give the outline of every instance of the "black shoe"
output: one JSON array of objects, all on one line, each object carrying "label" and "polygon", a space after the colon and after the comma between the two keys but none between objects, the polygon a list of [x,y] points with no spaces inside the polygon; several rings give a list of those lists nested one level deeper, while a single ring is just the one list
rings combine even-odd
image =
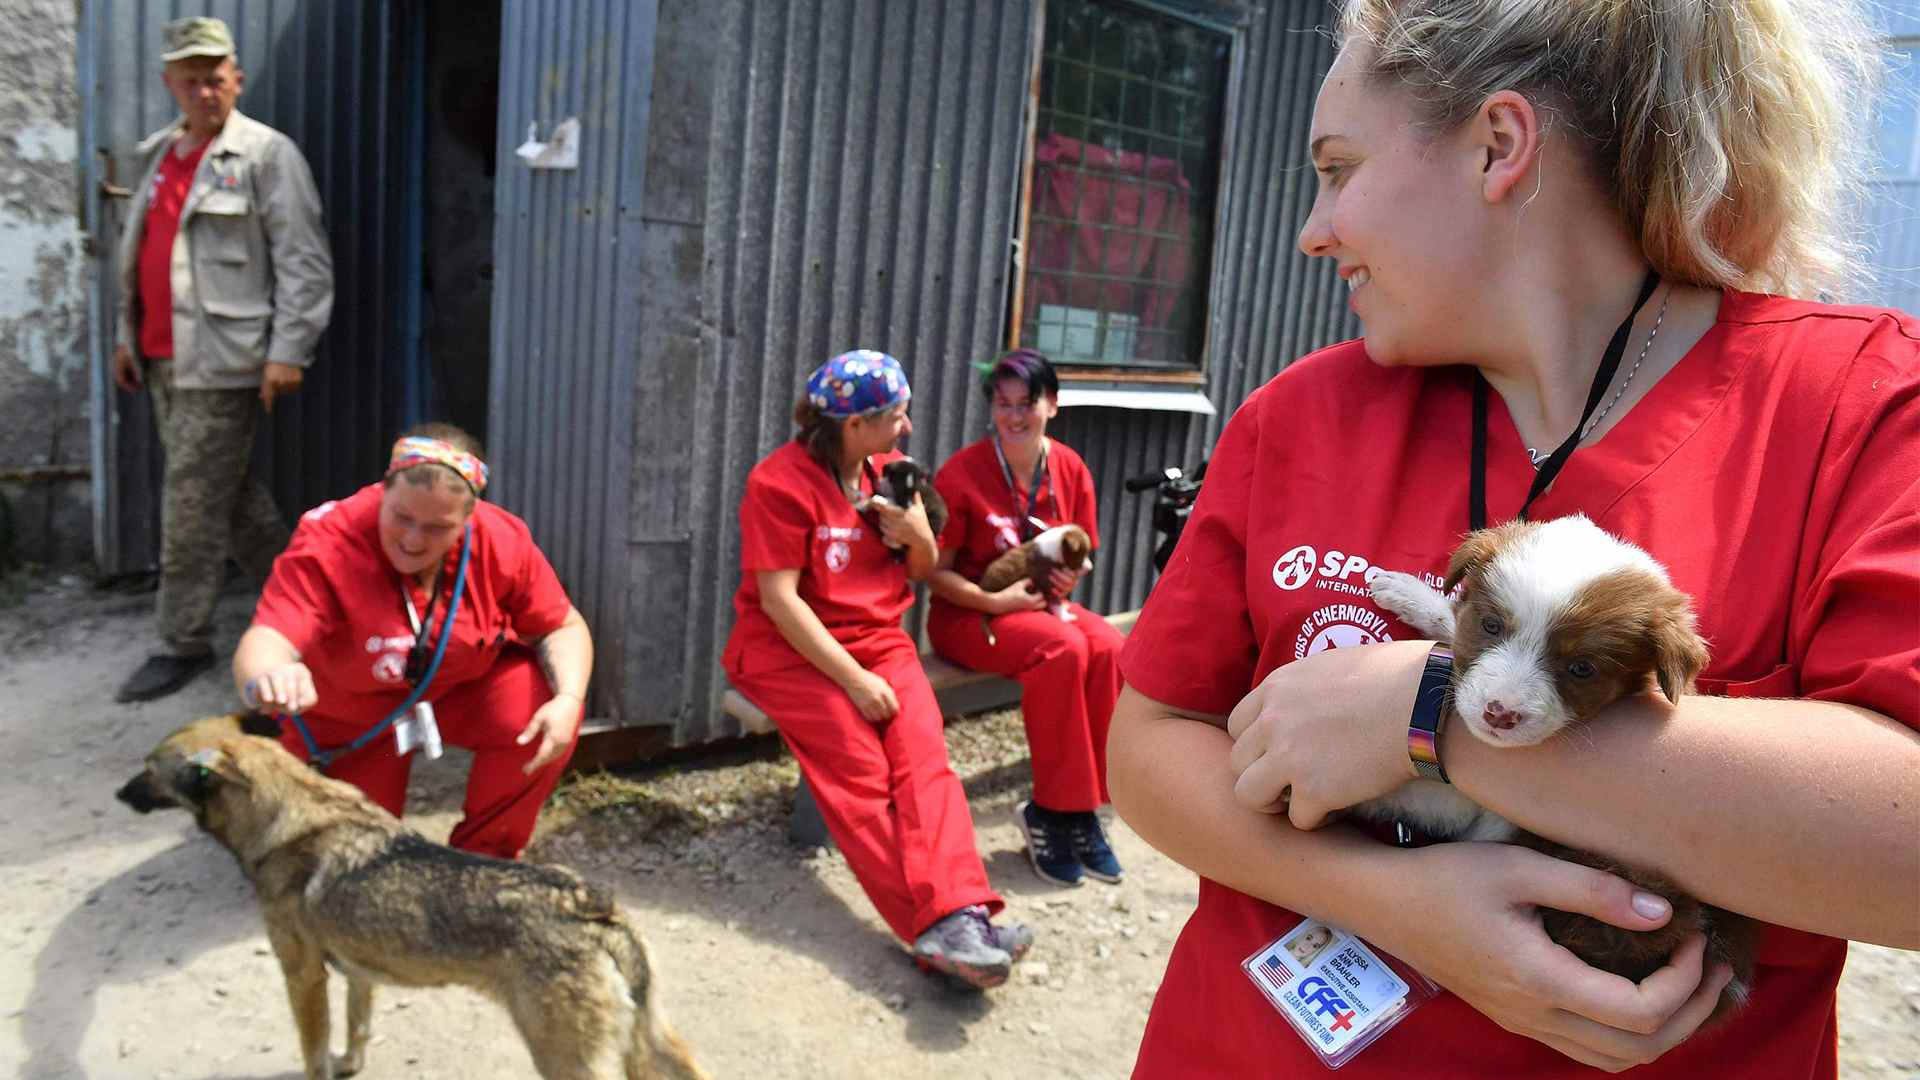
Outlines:
[{"label": "black shoe", "polygon": [[121,687],[114,699],[121,703],[150,701],[167,696],[177,691],[202,672],[213,666],[214,658],[211,652],[194,656],[180,656],[168,654],[151,655]]}]

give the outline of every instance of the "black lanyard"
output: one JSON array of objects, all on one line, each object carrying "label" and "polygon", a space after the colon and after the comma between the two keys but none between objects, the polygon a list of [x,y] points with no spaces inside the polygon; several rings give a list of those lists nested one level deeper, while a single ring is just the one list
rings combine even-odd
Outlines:
[{"label": "black lanyard", "polygon": [[[880,477],[872,465],[870,458],[863,458],[861,463],[864,474],[873,493],[880,493]],[[823,461],[821,463],[833,480],[836,488],[845,497],[845,484],[836,467]],[[868,510],[856,510],[857,514],[872,528],[875,536],[879,535],[877,514],[873,514]],[[858,503],[859,488],[856,483],[854,496],[849,499],[850,503]]]},{"label": "black lanyard", "polygon": [[1038,503],[1038,492],[1043,476],[1046,482],[1049,502],[1056,514],[1060,511],[1048,462],[1047,445],[1043,442],[1037,459],[1025,502],[1021,502],[1014,476],[996,433],[993,437],[994,449],[1017,514],[1022,542],[1030,540],[1033,534],[1032,514]]},{"label": "black lanyard", "polygon": [[[411,596],[410,588],[403,578],[401,592],[415,639],[406,659],[403,676],[410,686],[417,685],[429,664],[432,648],[430,644],[433,614],[445,577],[443,564],[436,573],[425,610],[425,620],[416,612]],[[443,638],[450,627],[443,615],[442,632]]]},{"label": "black lanyard", "polygon": [[[1547,490],[1581,440],[1584,429],[1611,382],[1621,360],[1634,322],[1660,281],[1657,271],[1649,268],[1632,310],[1617,328],[1604,353],[1580,419],[1573,431],[1538,467],[1526,498],[1514,519],[1525,521],[1532,502]],[[1488,407],[1489,385],[1483,376],[1477,376],[1473,390],[1472,460],[1470,470],[1469,519],[1471,530],[1479,530],[1487,526],[1486,478]]]}]

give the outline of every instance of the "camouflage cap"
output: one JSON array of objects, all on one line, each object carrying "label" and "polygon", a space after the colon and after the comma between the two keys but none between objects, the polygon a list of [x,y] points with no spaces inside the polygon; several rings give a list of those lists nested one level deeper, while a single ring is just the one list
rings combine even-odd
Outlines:
[{"label": "camouflage cap", "polygon": [[224,57],[235,55],[233,39],[226,23],[215,17],[199,16],[178,19],[166,24],[163,29],[164,52],[160,58],[167,63],[195,56]]}]

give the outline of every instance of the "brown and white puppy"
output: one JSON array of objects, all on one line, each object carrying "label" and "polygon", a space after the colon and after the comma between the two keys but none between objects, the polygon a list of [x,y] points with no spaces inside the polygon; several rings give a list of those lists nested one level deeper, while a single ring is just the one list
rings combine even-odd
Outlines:
[{"label": "brown and white puppy", "polygon": [[1063,596],[1055,594],[1050,573],[1056,569],[1078,570],[1091,564],[1091,539],[1085,529],[1071,523],[1047,529],[1028,541],[1001,554],[984,571],[979,587],[990,593],[999,591],[1023,579],[1030,580],[1041,595],[1046,598],[1050,610],[1064,621],[1075,620]]},{"label": "brown and white puppy", "polygon": [[[427,841],[347,783],[324,777],[287,753],[276,740],[247,732],[258,720],[235,715],[196,720],[161,742],[116,796],[141,813],[168,807],[188,808],[201,828],[233,853],[256,891],[269,939],[283,970],[305,1061],[305,1080],[351,1075],[363,1066],[370,1035],[374,984],[471,987],[506,1007],[544,1079],[627,1080],[706,1077],[658,1008],[656,974],[642,937],[610,895],[564,868],[488,859]],[[328,967],[347,975],[348,1052],[338,1060],[329,1057]]]},{"label": "brown and white puppy", "polygon": [[[1664,568],[1647,553],[1578,515],[1543,523],[1519,522],[1471,533],[1453,554],[1444,588],[1459,592],[1455,600],[1408,574],[1381,572],[1369,584],[1377,601],[1421,631],[1452,644],[1454,655],[1451,713],[1478,740],[1496,747],[1529,747],[1594,718],[1604,707],[1633,694],[1656,690],[1676,704],[1709,659],[1688,597],[1673,586]],[[1750,920],[1696,902],[1663,878],[1529,834],[1442,783],[1418,779],[1350,811],[1368,820],[1404,822],[1435,838],[1516,843],[1618,874],[1672,901],[1675,913],[1666,927],[1648,934],[1626,931],[1583,916],[1543,910],[1548,935],[1590,963],[1637,980],[1657,970],[1684,938],[1696,930],[1707,932],[1710,956],[1728,961],[1735,972],[1715,1014],[1722,1015],[1744,1002],[1752,979],[1753,927]]]}]

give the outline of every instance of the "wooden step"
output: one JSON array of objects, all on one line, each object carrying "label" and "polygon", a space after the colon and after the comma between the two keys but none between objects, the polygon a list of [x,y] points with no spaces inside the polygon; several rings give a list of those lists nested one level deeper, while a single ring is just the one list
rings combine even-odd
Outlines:
[{"label": "wooden step", "polygon": [[[1019,700],[1019,686],[1017,681],[993,674],[966,669],[932,653],[922,653],[921,661],[945,715],[956,715],[1010,705]],[[772,733],[775,729],[770,718],[736,689],[729,687],[723,696],[723,711],[737,721],[745,732],[755,734]],[[1109,623],[1124,634],[1130,631],[1140,612],[1133,610],[1105,617]]]}]

